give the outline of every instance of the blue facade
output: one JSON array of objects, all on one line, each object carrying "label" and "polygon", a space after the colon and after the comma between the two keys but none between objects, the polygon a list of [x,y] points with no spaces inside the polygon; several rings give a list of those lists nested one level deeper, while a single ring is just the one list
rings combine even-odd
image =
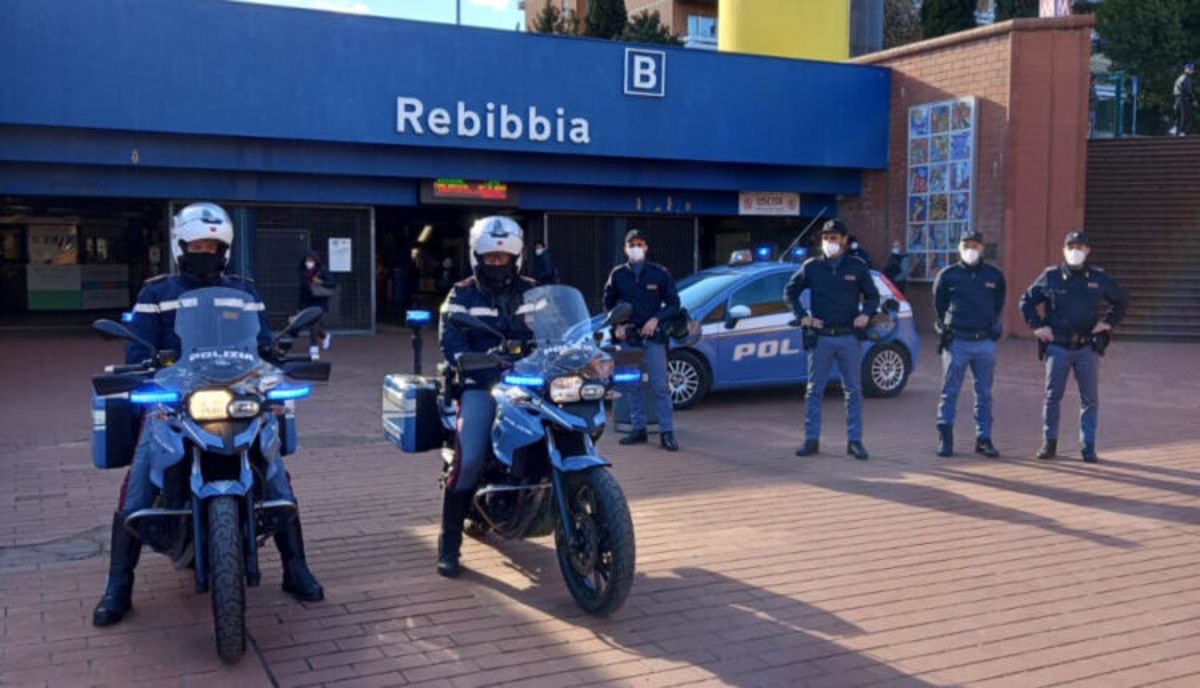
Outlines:
[{"label": "blue facade", "polygon": [[861,170],[886,168],[890,74],[886,69],[651,47],[204,0],[5,0],[0,62],[0,194],[175,198],[415,206],[420,181],[438,177],[500,180],[520,187],[520,207],[537,210],[613,211],[697,215],[736,215],[738,190],[801,192],[806,213],[814,213],[838,195],[858,193]]}]

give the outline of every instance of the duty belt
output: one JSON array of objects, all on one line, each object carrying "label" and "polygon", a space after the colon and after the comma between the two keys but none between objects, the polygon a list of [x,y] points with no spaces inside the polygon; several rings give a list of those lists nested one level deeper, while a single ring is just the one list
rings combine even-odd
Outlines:
[{"label": "duty belt", "polygon": [[1056,345],[1072,350],[1077,350],[1091,345],[1092,341],[1092,334],[1061,335],[1055,335],[1053,342]]},{"label": "duty belt", "polygon": [[989,330],[968,330],[954,329],[953,334],[955,339],[962,340],[979,341],[992,338],[992,332]]},{"label": "duty belt", "polygon": [[830,337],[851,335],[855,333],[853,327],[849,326],[841,326],[831,327],[827,326],[815,331],[820,336],[828,336]]}]

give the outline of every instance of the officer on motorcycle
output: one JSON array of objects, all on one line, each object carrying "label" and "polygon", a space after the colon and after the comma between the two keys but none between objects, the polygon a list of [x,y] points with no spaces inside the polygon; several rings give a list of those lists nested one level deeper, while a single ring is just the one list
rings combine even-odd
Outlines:
[{"label": "officer on motorcycle", "polygon": [[[195,289],[218,286],[240,290],[250,295],[260,314],[259,346],[264,355],[272,339],[261,299],[252,281],[243,277],[223,274],[234,238],[233,223],[221,207],[210,203],[195,203],[184,208],[172,219],[171,250],[180,274],[158,276],[147,280],[138,295],[129,330],[161,351],[180,349],[180,342],[174,330],[175,316],[181,294]],[[141,541],[124,527],[124,520],[135,511],[153,506],[157,490],[150,479],[152,434],[149,423],[164,421],[151,415],[145,419],[132,462],[121,489],[119,503],[112,522],[110,566],[104,594],[94,611],[93,624],[99,627],[118,623],[130,608],[134,573],[140,555]],[[273,536],[284,568],[282,589],[302,601],[323,600],[323,589],[307,567],[299,519],[297,515]],[[266,498],[296,501],[285,470],[280,470],[265,484]],[[142,343],[130,342],[126,345],[126,363],[139,363],[149,358],[152,352]]]},{"label": "officer on motorcycle", "polygon": [[[502,343],[494,334],[479,330],[460,332],[449,325],[449,316],[457,312],[473,315],[514,344],[531,340],[532,334],[519,315],[523,294],[536,285],[535,281],[520,276],[523,248],[523,232],[518,223],[509,217],[492,216],[480,219],[471,227],[469,238],[472,276],[455,284],[441,308],[440,344],[445,361],[452,366],[461,354],[468,352],[488,352]],[[487,457],[496,406],[489,389],[498,379],[499,370],[490,374],[474,373],[461,381],[456,455],[444,489],[442,519],[437,570],[444,577],[456,577],[460,572],[459,557],[465,518]]]}]

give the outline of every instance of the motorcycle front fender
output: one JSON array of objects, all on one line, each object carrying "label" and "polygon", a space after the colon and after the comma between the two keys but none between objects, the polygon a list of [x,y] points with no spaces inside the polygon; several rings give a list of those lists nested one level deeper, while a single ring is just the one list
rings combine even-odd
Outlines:
[{"label": "motorcycle front fender", "polygon": [[576,455],[578,456],[565,457],[556,459],[552,455],[552,463],[557,470],[564,472],[577,472],[597,467],[607,467],[612,465],[610,461],[599,455]]}]

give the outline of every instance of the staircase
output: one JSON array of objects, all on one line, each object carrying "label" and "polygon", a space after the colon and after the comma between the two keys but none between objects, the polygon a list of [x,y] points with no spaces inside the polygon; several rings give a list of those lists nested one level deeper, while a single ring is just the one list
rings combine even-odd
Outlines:
[{"label": "staircase", "polygon": [[1120,336],[1200,340],[1200,136],[1183,138],[1135,138],[1089,141],[1085,223],[1095,261],[1130,293],[1131,305],[1125,321],[1118,329]]}]

